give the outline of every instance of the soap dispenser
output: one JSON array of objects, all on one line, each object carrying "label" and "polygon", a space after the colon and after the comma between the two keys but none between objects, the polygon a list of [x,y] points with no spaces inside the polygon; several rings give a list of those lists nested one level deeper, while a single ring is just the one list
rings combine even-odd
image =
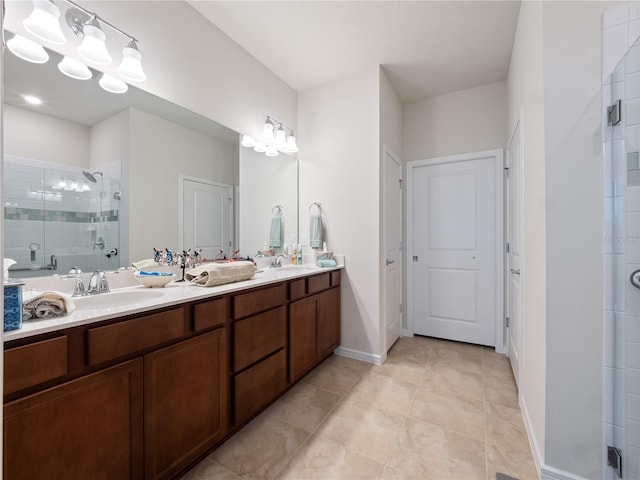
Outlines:
[{"label": "soap dispenser", "polygon": [[297,259],[296,265],[302,265],[302,249],[300,244],[298,244]]}]

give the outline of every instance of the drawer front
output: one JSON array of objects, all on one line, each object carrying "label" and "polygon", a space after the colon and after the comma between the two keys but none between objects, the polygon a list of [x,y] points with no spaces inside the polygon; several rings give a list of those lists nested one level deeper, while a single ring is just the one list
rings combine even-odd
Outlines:
[{"label": "drawer front", "polygon": [[227,297],[218,299],[194,305],[193,330],[197,332],[211,328],[223,324],[227,318]]},{"label": "drawer front", "polygon": [[127,355],[182,337],[184,333],[184,316],[182,308],[177,308],[165,312],[148,315],[142,317],[88,330],[88,355],[89,365],[93,366],[119,357]]},{"label": "drawer front", "polygon": [[268,310],[283,305],[286,301],[286,284],[284,283],[271,287],[244,294],[237,295],[233,298],[234,304],[234,318],[238,319]]},{"label": "drawer front", "polygon": [[234,382],[235,390],[235,411],[234,415],[235,425],[239,425],[270,402],[286,389],[286,351],[282,350],[239,375],[235,376]]},{"label": "drawer front", "polygon": [[234,322],[234,371],[239,371],[257,361],[286,346],[286,308],[282,306],[270,311]]},{"label": "drawer front", "polygon": [[340,270],[336,270],[331,272],[331,285],[332,287],[341,285],[340,284],[340,278],[341,274]]},{"label": "drawer front", "polygon": [[312,294],[328,289],[331,285],[330,279],[331,281],[330,272],[312,276],[308,278],[308,293]]},{"label": "drawer front", "polygon": [[6,350],[4,354],[4,394],[8,394],[66,375],[68,371],[68,359],[67,336],[56,338]]},{"label": "drawer front", "polygon": [[302,298],[306,295],[306,279],[302,278],[302,279],[291,281],[289,284],[289,299],[293,301]]}]

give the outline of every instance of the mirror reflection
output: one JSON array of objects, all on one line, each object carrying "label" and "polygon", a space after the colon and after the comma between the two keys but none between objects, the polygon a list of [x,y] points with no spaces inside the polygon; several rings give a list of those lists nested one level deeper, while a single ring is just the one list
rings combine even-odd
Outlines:
[{"label": "mirror reflection", "polygon": [[[22,61],[8,52],[4,55],[4,194],[5,256],[17,260],[12,277],[23,277],[65,274],[76,265],[82,270],[113,269],[153,256],[153,249],[202,249],[205,258],[214,258],[222,249],[229,258],[236,248],[243,255],[254,255],[270,237],[271,202],[285,205],[284,237],[287,241],[297,235],[297,159],[282,155],[275,160],[239,146],[239,133],[131,86],[125,94],[111,94],[98,87],[95,77],[87,81],[78,81],[62,75],[56,68],[62,57],[49,50],[50,60],[45,65]],[[43,103],[37,106],[24,100],[26,95],[38,96]]]}]

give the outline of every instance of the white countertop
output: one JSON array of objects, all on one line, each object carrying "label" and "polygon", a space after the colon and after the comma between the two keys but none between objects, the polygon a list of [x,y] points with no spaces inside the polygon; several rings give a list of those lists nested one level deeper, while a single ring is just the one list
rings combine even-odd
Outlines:
[{"label": "white countertop", "polygon": [[[187,283],[172,282],[162,288],[147,288],[140,285],[114,289],[109,293],[97,295],[86,300],[82,296],[76,303],[76,310],[68,316],[47,319],[33,319],[23,321],[22,329],[4,332],[4,342],[83,325],[137,313],[146,312],[192,301],[215,297],[221,295],[316,274],[321,272],[338,270],[345,267],[323,268],[308,266],[284,266],[280,268],[258,271],[253,279],[214,287],[202,287]],[[94,308],[88,306],[94,298],[99,298],[101,305]],[[103,305],[109,297],[113,297],[113,304]],[[121,299],[130,299],[123,303]]]}]

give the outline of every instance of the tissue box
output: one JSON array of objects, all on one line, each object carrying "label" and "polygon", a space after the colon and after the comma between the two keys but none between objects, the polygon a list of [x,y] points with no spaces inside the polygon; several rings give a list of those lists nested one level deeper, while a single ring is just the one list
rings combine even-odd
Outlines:
[{"label": "tissue box", "polygon": [[23,311],[22,292],[22,287],[25,283],[17,282],[12,282],[10,283],[4,283],[4,331],[16,330],[22,328],[22,315]]}]

